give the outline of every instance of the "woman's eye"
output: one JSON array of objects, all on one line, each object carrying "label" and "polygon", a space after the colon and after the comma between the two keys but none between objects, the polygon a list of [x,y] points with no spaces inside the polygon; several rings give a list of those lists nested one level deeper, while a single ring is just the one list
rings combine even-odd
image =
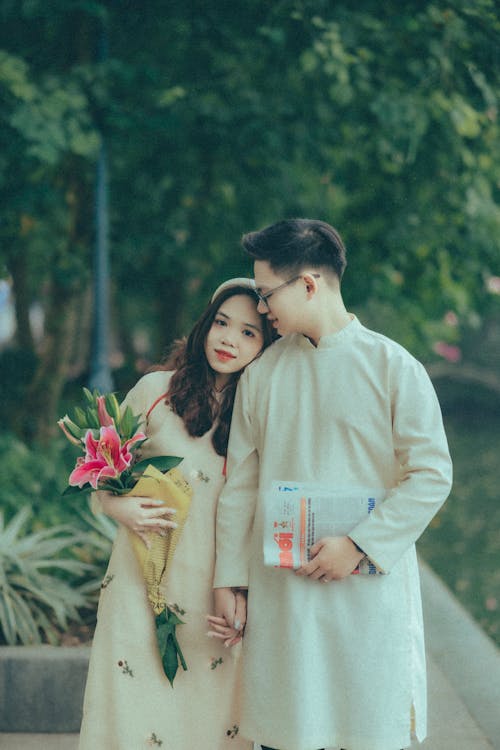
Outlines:
[{"label": "woman's eye", "polygon": [[214,321],[214,323],[215,325],[224,326],[226,325],[226,321],[223,319],[217,319],[217,317]]},{"label": "woman's eye", "polygon": [[252,330],[248,329],[244,329],[243,334],[248,337],[255,337],[255,333]]}]

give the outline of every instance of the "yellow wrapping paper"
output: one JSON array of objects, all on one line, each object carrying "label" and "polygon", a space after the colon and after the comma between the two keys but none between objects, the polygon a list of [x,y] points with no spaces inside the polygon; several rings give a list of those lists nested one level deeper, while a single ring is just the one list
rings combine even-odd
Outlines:
[{"label": "yellow wrapping paper", "polygon": [[167,507],[175,508],[176,514],[172,518],[177,524],[177,528],[168,530],[166,537],[156,533],[147,533],[150,544],[149,550],[134,532],[129,532],[134,551],[142,569],[146,585],[148,598],[155,614],[159,614],[166,604],[165,597],[161,592],[161,587],[166,579],[168,571],[176,546],[181,534],[188,515],[192,494],[192,489],[177,467],[163,474],[152,466],[148,466],[130,494],[135,496],[158,499],[162,500]]},{"label": "yellow wrapping paper", "polygon": [[129,532],[130,539],[143,573],[148,598],[154,612],[159,649],[165,673],[172,686],[179,662],[183,668],[187,669],[182,652],[176,638],[176,625],[182,623],[177,614],[168,608],[165,591],[169,567],[188,514],[192,496],[192,489],[178,468],[174,468],[163,474],[152,466],[148,466],[129,495],[160,499],[168,507],[177,509],[174,518],[178,528],[168,530],[165,536],[152,532],[147,534],[151,547],[146,547],[142,540],[133,532]]}]

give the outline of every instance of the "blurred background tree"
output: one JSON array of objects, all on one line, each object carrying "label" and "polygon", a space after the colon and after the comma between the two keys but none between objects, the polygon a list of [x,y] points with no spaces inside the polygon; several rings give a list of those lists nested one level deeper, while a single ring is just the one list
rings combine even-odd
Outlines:
[{"label": "blurred background tree", "polygon": [[[29,420],[17,414],[20,429],[46,438],[68,373],[86,372],[88,353],[94,166],[101,132],[107,139],[110,154],[115,345],[130,366],[138,355],[134,343],[143,332],[146,358],[157,359],[171,339],[186,329],[213,285],[227,274],[249,271],[237,244],[242,232],[284,215],[324,216],[342,230],[351,255],[345,290],[348,302],[427,360],[438,341],[459,346],[470,328],[475,330],[498,301],[486,285],[495,274],[500,245],[498,92],[500,23],[493,0],[474,3],[444,2],[331,3],[314,0],[252,1],[244,4],[158,1],[125,5],[115,2],[3,1],[1,21],[2,162],[0,187],[4,209],[1,261],[12,283],[17,323],[17,347],[33,359],[33,375],[25,405]],[[35,298],[41,304],[44,320],[42,341],[35,348],[28,313]],[[100,25],[104,24],[109,35],[110,55],[104,62],[95,60]],[[42,409],[34,424],[34,405]]]},{"label": "blurred background tree", "polygon": [[[491,416],[490,446],[500,433],[500,138],[498,112],[500,65],[500,9],[497,0],[438,0],[335,2],[324,0],[248,0],[244,3],[162,0],[126,3],[115,0],[0,0],[0,268],[16,312],[13,333],[4,336],[0,356],[1,400],[5,425],[34,450],[52,439],[56,418],[88,375],[93,300],[91,292],[95,170],[101,135],[107,140],[110,176],[113,350],[110,357],[118,390],[124,392],[148,363],[158,360],[172,339],[187,331],[216,284],[226,277],[252,272],[239,247],[240,234],[284,217],[314,215],[339,227],[350,253],[344,288],[347,303],[368,326],[392,336],[425,362],[438,389],[446,414],[457,423],[457,447],[475,414],[483,426]],[[96,48],[101,28],[106,28],[110,48],[106,60],[98,60]],[[491,504],[482,509],[464,500],[469,513],[491,513]],[[423,543],[431,557],[435,548],[432,528]],[[458,525],[470,526],[467,513]],[[473,455],[470,442],[462,454]]]}]

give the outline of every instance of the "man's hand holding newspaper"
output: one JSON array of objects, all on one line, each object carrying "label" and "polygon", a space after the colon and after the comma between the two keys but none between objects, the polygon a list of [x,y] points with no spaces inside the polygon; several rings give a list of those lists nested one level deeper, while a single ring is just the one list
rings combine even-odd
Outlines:
[{"label": "man's hand holding newspaper", "polygon": [[339,580],[353,573],[364,556],[364,553],[359,551],[351,540],[346,536],[337,537],[324,537],[312,546],[309,551],[310,561],[296,570],[296,575],[308,576],[313,580],[320,580],[325,583],[334,580]]},{"label": "man's hand holding newspaper", "polygon": [[319,484],[275,481],[264,495],[264,564],[269,567],[294,569],[296,574],[327,582],[340,579],[352,574],[374,575],[381,572],[366,556],[348,536],[357,525],[368,516],[378,503],[383,501],[386,491],[366,488],[333,488]]}]

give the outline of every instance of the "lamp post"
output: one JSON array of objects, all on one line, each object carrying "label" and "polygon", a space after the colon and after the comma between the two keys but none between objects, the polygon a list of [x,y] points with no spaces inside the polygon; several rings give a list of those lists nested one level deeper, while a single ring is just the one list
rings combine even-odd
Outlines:
[{"label": "lamp post", "polygon": [[[90,374],[89,385],[91,389],[96,388],[101,392],[107,392],[112,391],[113,387],[112,377],[109,362],[110,297],[109,248],[109,197],[107,151],[104,136],[101,132],[101,142],[97,165],[95,195],[95,240],[93,272],[94,279],[93,324]],[[98,60],[102,61],[107,58],[107,33],[104,24],[101,28],[99,41]]]}]

